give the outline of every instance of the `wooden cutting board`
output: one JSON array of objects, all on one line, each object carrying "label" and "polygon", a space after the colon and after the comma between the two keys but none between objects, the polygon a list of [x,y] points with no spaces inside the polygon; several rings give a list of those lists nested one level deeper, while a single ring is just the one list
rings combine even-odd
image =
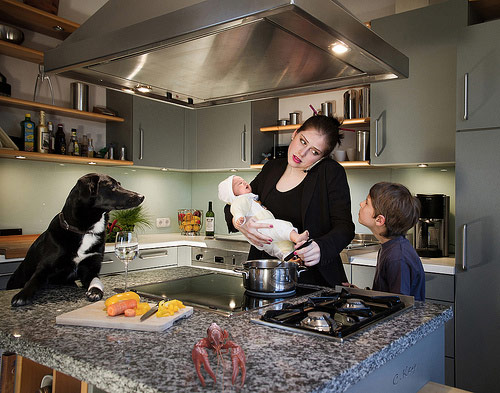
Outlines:
[{"label": "wooden cutting board", "polygon": [[24,258],[29,248],[32,244],[40,235],[38,233],[33,235],[22,235],[0,236],[0,254],[4,254],[6,259],[13,258]]},{"label": "wooden cutting board", "polygon": [[126,317],[122,315],[111,317],[104,310],[105,301],[99,301],[81,308],[65,313],[56,317],[56,324],[94,327],[123,329],[147,331],[162,331],[167,329],[172,326],[175,321],[180,319],[189,317],[193,312],[193,307],[187,306],[177,312],[172,316],[162,317],[158,317],[154,315],[142,322],[140,320],[140,316],[132,317]]}]

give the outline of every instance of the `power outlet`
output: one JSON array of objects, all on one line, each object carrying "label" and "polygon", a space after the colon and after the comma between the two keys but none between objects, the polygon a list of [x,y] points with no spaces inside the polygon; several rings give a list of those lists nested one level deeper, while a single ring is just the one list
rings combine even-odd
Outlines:
[{"label": "power outlet", "polygon": [[163,228],[170,227],[170,218],[168,217],[164,218],[157,218],[156,221],[156,227],[159,228]]}]

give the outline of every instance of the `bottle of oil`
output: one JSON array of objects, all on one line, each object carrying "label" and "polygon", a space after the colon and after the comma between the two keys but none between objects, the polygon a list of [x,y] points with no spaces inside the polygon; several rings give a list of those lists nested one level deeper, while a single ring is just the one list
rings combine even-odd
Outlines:
[{"label": "bottle of oil", "polygon": [[31,116],[29,113],[25,115],[25,120],[20,123],[21,124],[23,139],[23,150],[26,151],[31,152],[35,151],[35,123],[31,121]]},{"label": "bottle of oil", "polygon": [[37,126],[36,131],[36,137],[37,147],[36,151],[42,153],[49,153],[50,143],[50,137],[49,133],[48,128],[45,121],[45,112],[40,110],[40,120]]},{"label": "bottle of oil", "polygon": [[77,139],[77,130],[73,128],[71,131],[71,136],[70,143],[69,141],[67,152],[68,150],[68,155],[76,156],[80,156],[80,146]]},{"label": "bottle of oil", "polygon": [[62,124],[58,124],[57,130],[55,136],[55,148],[54,153],[59,154],[65,155],[66,153],[66,140],[65,135]]}]

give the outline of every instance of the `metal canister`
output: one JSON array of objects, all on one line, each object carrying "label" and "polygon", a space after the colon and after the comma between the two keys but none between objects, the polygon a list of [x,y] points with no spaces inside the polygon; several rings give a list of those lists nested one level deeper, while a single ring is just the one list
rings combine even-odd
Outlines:
[{"label": "metal canister", "polygon": [[333,103],[331,102],[325,102],[321,104],[321,109],[322,115],[333,117]]},{"label": "metal canister", "polygon": [[299,124],[299,113],[297,112],[293,112],[289,114],[290,116],[290,124],[295,125],[295,124]]},{"label": "metal canister", "polygon": [[370,117],[370,91],[369,87],[364,87],[359,90],[357,108],[358,106],[358,114],[359,118],[365,118]]},{"label": "metal canister", "polygon": [[347,119],[353,119],[358,117],[357,107],[358,97],[358,91],[354,89],[353,89],[346,91],[344,94],[344,118]]},{"label": "metal canister", "polygon": [[357,161],[369,161],[370,159],[369,133],[369,130],[357,130],[356,135],[356,157]]},{"label": "metal canister", "polygon": [[71,96],[71,102],[72,108],[82,111],[89,111],[89,85],[79,82],[74,82],[70,84]]}]

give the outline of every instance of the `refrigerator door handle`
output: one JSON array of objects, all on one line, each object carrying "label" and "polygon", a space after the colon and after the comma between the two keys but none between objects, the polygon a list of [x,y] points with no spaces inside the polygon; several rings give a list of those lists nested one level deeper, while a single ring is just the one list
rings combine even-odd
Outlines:
[{"label": "refrigerator door handle", "polygon": [[462,229],[462,270],[465,271],[467,270],[467,224],[463,224]]}]

